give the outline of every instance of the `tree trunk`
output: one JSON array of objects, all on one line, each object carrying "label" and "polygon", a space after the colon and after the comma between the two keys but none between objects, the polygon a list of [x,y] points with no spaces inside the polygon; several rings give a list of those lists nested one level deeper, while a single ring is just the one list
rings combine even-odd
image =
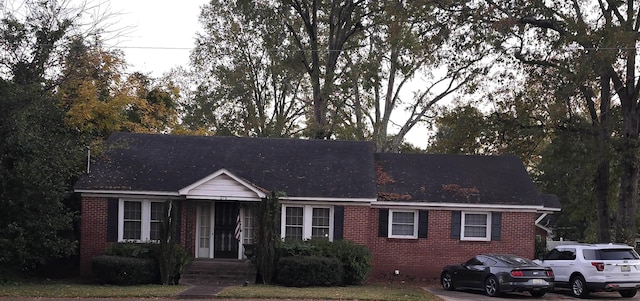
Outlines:
[{"label": "tree trunk", "polygon": [[621,173],[620,190],[618,202],[616,233],[616,241],[623,242],[635,246],[635,241],[637,233],[636,221],[637,213],[638,188],[639,172],[639,164],[640,160],[639,155],[640,149],[638,141],[638,117],[634,110],[624,118],[623,140],[621,160]]},{"label": "tree trunk", "polygon": [[[600,78],[600,84],[601,88],[600,93],[601,97],[600,108],[600,120],[598,122],[595,110],[592,114],[592,122],[598,133],[596,139],[598,158],[598,162],[594,182],[594,190],[596,201],[598,226],[597,238],[600,243],[611,243],[611,231],[609,202],[610,180],[610,155],[609,151],[610,145],[610,136],[609,121],[611,93],[610,77],[604,72]],[[587,99],[587,101],[592,103],[592,99]]]}]

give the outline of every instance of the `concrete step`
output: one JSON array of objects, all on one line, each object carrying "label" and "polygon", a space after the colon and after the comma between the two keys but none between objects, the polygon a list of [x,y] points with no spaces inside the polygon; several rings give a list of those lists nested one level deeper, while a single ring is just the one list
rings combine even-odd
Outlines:
[{"label": "concrete step", "polygon": [[249,261],[212,259],[211,260],[195,259],[185,270],[181,276],[180,283],[194,285],[237,285],[246,283],[251,284],[255,283],[256,273],[256,267]]}]

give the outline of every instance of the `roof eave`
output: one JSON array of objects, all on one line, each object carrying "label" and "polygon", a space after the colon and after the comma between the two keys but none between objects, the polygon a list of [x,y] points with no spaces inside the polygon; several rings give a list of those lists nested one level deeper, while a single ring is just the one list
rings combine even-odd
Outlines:
[{"label": "roof eave", "polygon": [[464,209],[469,210],[481,210],[504,211],[511,211],[534,212],[540,213],[550,211],[560,211],[560,209],[552,210],[555,208],[547,208],[543,206],[529,205],[498,204],[482,204],[450,203],[419,202],[398,202],[378,201],[372,204],[372,208],[390,208],[394,207],[411,208],[427,209],[450,210],[460,210]]},{"label": "roof eave", "polygon": [[76,189],[75,192],[79,193],[83,196],[93,196],[116,195],[137,195],[160,196],[164,196],[177,197],[181,195],[178,192],[166,191],[144,191],[122,190],[111,190],[107,189],[103,190],[99,189]]}]

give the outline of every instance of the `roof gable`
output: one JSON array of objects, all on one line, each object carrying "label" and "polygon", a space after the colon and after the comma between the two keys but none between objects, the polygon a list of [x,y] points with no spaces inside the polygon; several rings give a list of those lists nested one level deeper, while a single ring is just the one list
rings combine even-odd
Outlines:
[{"label": "roof gable", "polygon": [[184,196],[189,199],[226,199],[231,198],[235,200],[260,200],[266,196],[264,190],[236,176],[224,169],[222,169],[184,188],[179,190],[179,194]]}]

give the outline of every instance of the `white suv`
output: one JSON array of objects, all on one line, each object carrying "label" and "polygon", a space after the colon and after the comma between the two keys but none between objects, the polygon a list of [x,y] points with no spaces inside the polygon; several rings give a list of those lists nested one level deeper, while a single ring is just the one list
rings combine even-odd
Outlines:
[{"label": "white suv", "polygon": [[555,286],[569,288],[575,297],[586,298],[593,291],[618,291],[622,297],[629,298],[635,296],[640,285],[640,257],[631,246],[620,244],[574,244],[572,245],[561,245],[557,246],[541,259],[535,262],[541,265],[552,268],[555,276]]}]

